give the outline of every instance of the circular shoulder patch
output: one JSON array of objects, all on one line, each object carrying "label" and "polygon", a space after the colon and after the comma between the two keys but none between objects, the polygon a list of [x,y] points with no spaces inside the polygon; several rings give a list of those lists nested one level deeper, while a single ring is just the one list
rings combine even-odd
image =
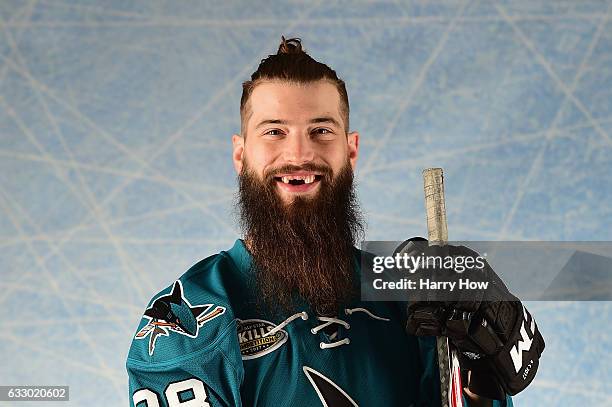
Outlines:
[{"label": "circular shoulder patch", "polygon": [[288,333],[284,330],[280,330],[273,335],[263,336],[277,326],[270,322],[259,319],[249,319],[247,320],[238,320],[237,330],[241,355],[243,360],[254,359],[263,356],[276,350],[282,346],[288,339]]}]

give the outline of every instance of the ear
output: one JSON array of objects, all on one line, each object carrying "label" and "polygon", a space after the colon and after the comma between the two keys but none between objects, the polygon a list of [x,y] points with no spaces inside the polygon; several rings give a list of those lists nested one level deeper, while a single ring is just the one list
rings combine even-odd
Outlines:
[{"label": "ear", "polygon": [[243,136],[236,134],[235,133],[232,137],[233,150],[232,154],[232,158],[235,170],[236,170],[237,174],[241,173],[243,166],[244,144],[244,140]]},{"label": "ear", "polygon": [[354,131],[347,134],[348,150],[348,155],[351,166],[355,171],[356,162],[358,157],[359,147],[359,138],[360,136],[358,132]]}]

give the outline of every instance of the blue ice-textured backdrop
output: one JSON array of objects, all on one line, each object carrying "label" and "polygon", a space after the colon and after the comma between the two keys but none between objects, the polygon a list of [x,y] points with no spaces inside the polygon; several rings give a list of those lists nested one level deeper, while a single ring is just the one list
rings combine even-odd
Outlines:
[{"label": "blue ice-textured backdrop", "polygon": [[[7,0],[0,2],[0,342],[0,384],[70,384],[72,406],[127,405],[125,356],[140,315],[149,299],[200,258],[230,246],[239,233],[231,212],[235,178],[230,160],[230,134],[239,130],[238,108],[241,86],[263,57],[275,51],[281,34],[301,37],[308,52],[335,68],[348,85],[352,111],[351,127],[362,134],[358,175],[359,194],[369,222],[368,238],[391,240],[425,234],[421,169],[438,165],[446,170],[449,229],[451,240],[612,240],[612,0],[423,1],[231,1]],[[537,378],[529,390],[516,397],[517,405],[558,406],[612,405],[610,303],[539,302],[529,304],[548,343]]]}]

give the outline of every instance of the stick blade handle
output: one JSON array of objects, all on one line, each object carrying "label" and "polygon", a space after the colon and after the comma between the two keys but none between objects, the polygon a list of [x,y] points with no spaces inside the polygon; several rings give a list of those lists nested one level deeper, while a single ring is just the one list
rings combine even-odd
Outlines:
[{"label": "stick blade handle", "polygon": [[[444,188],[444,177],[442,168],[428,168],[423,171],[424,191],[429,245],[437,245],[442,246],[448,244],[448,235]],[[452,359],[455,355],[451,353],[447,337],[437,337],[437,352],[441,391],[441,399],[442,407],[462,405],[454,402],[452,397],[453,381],[453,370]]]},{"label": "stick blade handle", "polygon": [[425,203],[427,218],[428,238],[430,245],[445,245],[448,241],[448,235],[445,203],[444,188],[444,181],[443,170],[439,168],[424,169],[423,174],[425,199]]}]

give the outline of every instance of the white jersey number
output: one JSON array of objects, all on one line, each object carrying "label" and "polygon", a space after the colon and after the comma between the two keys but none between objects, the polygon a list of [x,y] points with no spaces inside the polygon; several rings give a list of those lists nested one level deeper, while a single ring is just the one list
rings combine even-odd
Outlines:
[{"label": "white jersey number", "polygon": [[[205,387],[203,382],[195,378],[191,378],[186,380],[170,384],[165,391],[165,396],[169,407],[211,407],[207,400],[208,398]],[[133,395],[133,402],[135,407],[140,403],[145,402],[144,407],[160,407],[158,394],[149,389],[143,389],[136,391]],[[188,400],[180,401],[180,394],[185,392],[192,392],[192,397]]]},{"label": "white jersey number", "polygon": [[157,394],[151,390],[145,388],[137,391],[133,395],[133,402],[135,407],[140,403],[145,402],[144,406],[149,407],[160,407],[159,399]]}]

